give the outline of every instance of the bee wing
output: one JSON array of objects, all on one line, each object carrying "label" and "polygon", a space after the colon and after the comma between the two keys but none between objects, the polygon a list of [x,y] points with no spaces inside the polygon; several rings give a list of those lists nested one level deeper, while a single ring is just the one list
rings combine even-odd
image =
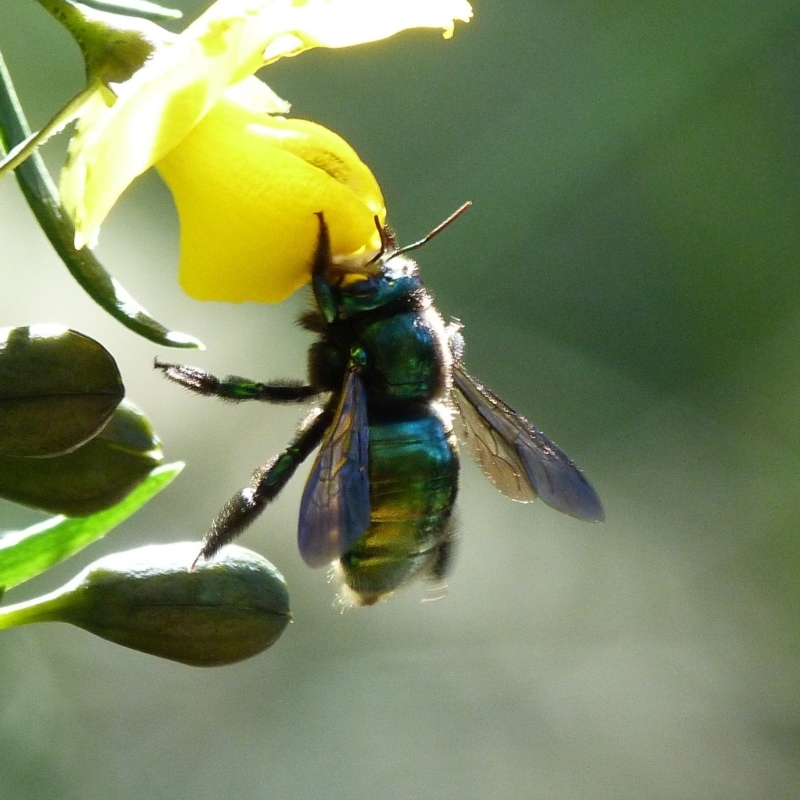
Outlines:
[{"label": "bee wing", "polygon": [[370,521],[368,462],[369,432],[365,389],[355,370],[350,366],[345,377],[343,388],[333,423],[326,434],[305,487],[300,507],[298,541],[301,557],[311,567],[325,566],[348,551],[366,531]]},{"label": "bee wing", "polygon": [[469,374],[457,363],[453,368],[454,394],[463,435],[471,454],[493,484],[510,498],[522,502],[531,502],[540,496],[549,506],[584,521],[603,521],[604,513],[600,500],[580,469],[558,446]]}]

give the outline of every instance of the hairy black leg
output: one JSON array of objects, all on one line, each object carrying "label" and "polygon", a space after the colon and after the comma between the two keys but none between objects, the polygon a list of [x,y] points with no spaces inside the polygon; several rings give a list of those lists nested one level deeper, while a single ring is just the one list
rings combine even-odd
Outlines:
[{"label": "hairy black leg", "polygon": [[155,368],[161,370],[168,379],[200,395],[217,397],[227,401],[237,402],[247,400],[254,400],[272,403],[297,403],[319,394],[319,390],[302,382],[288,380],[269,383],[256,382],[249,379],[231,375],[221,379],[196,367],[162,362],[156,359],[154,363]]},{"label": "hairy black leg", "polygon": [[315,409],[304,422],[294,439],[286,449],[254,472],[250,485],[230,499],[215,520],[206,536],[198,558],[211,558],[219,549],[242,533],[262,512],[268,503],[276,497],[286,484],[302,461],[318,446],[331,423],[336,406],[332,399],[323,409]]}]

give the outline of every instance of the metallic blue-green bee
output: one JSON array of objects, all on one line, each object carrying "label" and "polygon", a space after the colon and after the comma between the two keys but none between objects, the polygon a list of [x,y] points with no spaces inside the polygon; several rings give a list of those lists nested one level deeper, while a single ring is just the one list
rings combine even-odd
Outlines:
[{"label": "metallic blue-green bee", "polygon": [[357,276],[332,262],[327,225],[319,214],[319,236],[311,280],[316,308],[300,318],[304,327],[320,336],[309,350],[308,382],[261,383],[234,376],[221,379],[193,367],[155,362],[168,378],[199,394],[236,401],[257,400],[272,403],[297,403],[328,393],[326,402],[311,412],[288,447],[254,473],[251,484],[228,501],[206,536],[200,557],[208,558],[247,528],[284,487],[301,462],[321,444],[300,505],[298,536],[300,554],[314,568],[335,562],[350,602],[368,606],[419,576],[441,583],[451,564],[454,538],[451,517],[457,493],[459,465],[453,417],[459,425],[469,451],[499,490],[516,501],[529,502],[539,497],[558,510],[587,522],[604,519],[600,500],[578,467],[554,443],[467,373],[462,364],[463,341],[457,324],[446,325],[420,281],[417,265],[404,254],[431,238],[400,249],[388,229],[382,230],[383,245],[380,255]]}]

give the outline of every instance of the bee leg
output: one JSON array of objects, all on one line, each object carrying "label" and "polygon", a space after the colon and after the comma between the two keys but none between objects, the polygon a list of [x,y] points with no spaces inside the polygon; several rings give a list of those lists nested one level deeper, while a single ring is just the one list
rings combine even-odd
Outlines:
[{"label": "bee leg", "polygon": [[155,358],[154,366],[163,372],[168,379],[200,395],[218,397],[227,401],[238,402],[246,400],[254,400],[272,403],[297,403],[319,394],[319,390],[312,386],[303,384],[298,381],[278,381],[271,383],[264,383],[233,375],[221,379],[196,367],[162,362]]},{"label": "bee leg", "polygon": [[435,551],[435,555],[429,567],[429,576],[432,581],[439,584],[444,585],[445,580],[452,570],[456,539],[455,526],[455,522],[452,518],[447,521],[443,537],[437,546]]},{"label": "bee leg", "polygon": [[331,424],[335,407],[330,403],[322,409],[314,409],[301,426],[295,437],[285,450],[254,472],[250,485],[231,498],[214,521],[204,540],[202,548],[195,562],[201,558],[209,559],[222,547],[241,534],[262,512],[268,503],[276,497],[292,476],[296,469],[319,444]]},{"label": "bee leg", "polygon": [[445,523],[442,533],[442,537],[436,547],[431,551],[430,560],[422,574],[429,580],[427,595],[422,602],[431,602],[440,600],[447,596],[448,590],[446,580],[452,569],[455,544],[456,540],[455,525],[452,517]]}]

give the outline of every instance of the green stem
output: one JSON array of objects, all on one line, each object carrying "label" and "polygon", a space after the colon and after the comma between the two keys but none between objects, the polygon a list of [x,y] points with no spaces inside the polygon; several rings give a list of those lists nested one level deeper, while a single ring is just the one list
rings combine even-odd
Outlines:
[{"label": "green stem", "polygon": [[87,100],[95,91],[95,86],[88,86],[77,95],[51,120],[39,131],[30,135],[9,150],[0,162],[0,179],[4,177],[7,173],[15,169],[34,153],[36,149],[44,144],[53,136],[60,132],[71,122],[79,116]]},{"label": "green stem", "polygon": [[41,622],[52,621],[61,621],[61,612],[63,587],[53,592],[37,598],[0,609],[0,630]]},{"label": "green stem", "polygon": [[[34,153],[16,169],[16,175],[22,192],[45,234],[75,279],[98,304],[129,329],[153,342],[170,347],[204,349],[202,343],[190,335],[170,330],[153,319],[147,312],[104,268],[87,247],[77,251],[74,246],[75,227],[60,202],[58,192],[39,154]],[[4,61],[0,53],[0,157],[31,134]]]},{"label": "green stem", "polygon": [[163,7],[146,0],[81,0],[84,4],[102,11],[133,15],[154,20],[173,20],[182,18],[182,14],[180,10]]}]

